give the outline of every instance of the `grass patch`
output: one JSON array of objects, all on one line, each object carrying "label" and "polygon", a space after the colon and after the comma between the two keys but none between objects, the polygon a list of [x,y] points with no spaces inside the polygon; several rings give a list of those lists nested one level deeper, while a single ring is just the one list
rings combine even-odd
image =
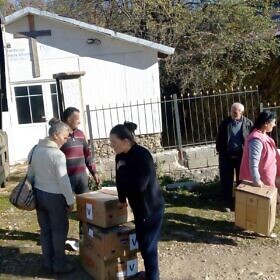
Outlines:
[{"label": "grass patch", "polygon": [[0,212],[4,211],[10,208],[11,207],[11,203],[9,201],[9,196],[5,194],[6,195],[0,195]]},{"label": "grass patch", "polygon": [[158,179],[159,182],[161,186],[166,186],[166,185],[174,183],[174,179],[171,177],[167,175],[162,175],[164,176],[160,176]]}]

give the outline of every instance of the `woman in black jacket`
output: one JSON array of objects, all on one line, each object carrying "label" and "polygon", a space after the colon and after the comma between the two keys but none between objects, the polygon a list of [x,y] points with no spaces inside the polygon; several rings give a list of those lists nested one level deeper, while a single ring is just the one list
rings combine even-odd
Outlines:
[{"label": "woman in black jacket", "polygon": [[119,208],[127,207],[126,200],[127,198],[133,211],[135,219],[136,233],[140,251],[144,260],[145,270],[145,279],[152,280],[159,280],[158,258],[157,245],[159,240],[164,211],[164,199],[157,180],[155,167],[153,159],[149,151],[136,143],[134,132],[138,126],[135,123],[125,122],[125,124],[116,126],[111,130],[110,135],[111,145],[116,154],[116,181],[119,199]]}]

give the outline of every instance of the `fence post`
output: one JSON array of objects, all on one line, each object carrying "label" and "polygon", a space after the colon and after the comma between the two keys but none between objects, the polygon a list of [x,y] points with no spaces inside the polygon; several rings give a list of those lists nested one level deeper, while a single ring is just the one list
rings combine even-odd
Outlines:
[{"label": "fence post", "polygon": [[177,94],[173,94],[174,109],[175,117],[176,132],[178,144],[179,158],[180,161],[183,160],[183,156],[182,141],[181,131],[180,124],[180,120],[178,104]]},{"label": "fence post", "polygon": [[260,102],[260,112],[263,112],[263,104],[264,103]]},{"label": "fence post", "polygon": [[92,129],[91,117],[90,110],[90,106],[88,105],[86,105],[87,121],[88,125],[88,129],[90,138],[90,142],[91,152],[92,161],[94,161],[95,157],[94,148],[93,136]]}]

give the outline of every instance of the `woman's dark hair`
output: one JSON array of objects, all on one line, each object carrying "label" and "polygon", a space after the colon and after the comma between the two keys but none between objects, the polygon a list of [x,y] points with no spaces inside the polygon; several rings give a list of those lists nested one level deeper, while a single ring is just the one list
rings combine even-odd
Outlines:
[{"label": "woman's dark hair", "polygon": [[73,114],[77,112],[78,113],[80,112],[77,108],[73,107],[68,107],[62,114],[62,121],[65,122],[66,122],[69,117]]},{"label": "woman's dark hair", "polygon": [[276,117],[275,113],[270,111],[271,110],[265,110],[261,112],[256,119],[254,124],[253,129],[260,129],[267,123],[269,123],[273,121]]},{"label": "woman's dark hair", "polygon": [[124,122],[124,124],[120,124],[113,127],[110,133],[110,135],[114,134],[115,135],[120,139],[122,140],[127,139],[132,142],[134,143],[136,142],[135,137],[135,130],[137,129],[137,125],[135,123],[131,122]]}]

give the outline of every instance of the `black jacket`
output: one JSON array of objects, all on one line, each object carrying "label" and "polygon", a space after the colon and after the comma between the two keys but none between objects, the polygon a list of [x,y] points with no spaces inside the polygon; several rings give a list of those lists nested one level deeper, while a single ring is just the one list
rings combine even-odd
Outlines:
[{"label": "black jacket", "polygon": [[[218,132],[216,140],[216,149],[219,154],[224,155],[228,154],[228,147],[230,136],[232,117],[228,117],[222,121],[218,129]],[[243,116],[242,127],[242,131],[243,138],[242,140],[244,145],[245,140],[249,134],[253,126],[253,124],[251,120]]]},{"label": "black jacket", "polygon": [[127,198],[133,211],[136,221],[146,219],[157,213],[159,211],[164,207],[164,199],[158,183],[153,159],[149,151],[145,148],[136,144],[126,154],[124,153],[116,156],[116,181],[119,199],[120,202],[126,202],[126,198]]}]

